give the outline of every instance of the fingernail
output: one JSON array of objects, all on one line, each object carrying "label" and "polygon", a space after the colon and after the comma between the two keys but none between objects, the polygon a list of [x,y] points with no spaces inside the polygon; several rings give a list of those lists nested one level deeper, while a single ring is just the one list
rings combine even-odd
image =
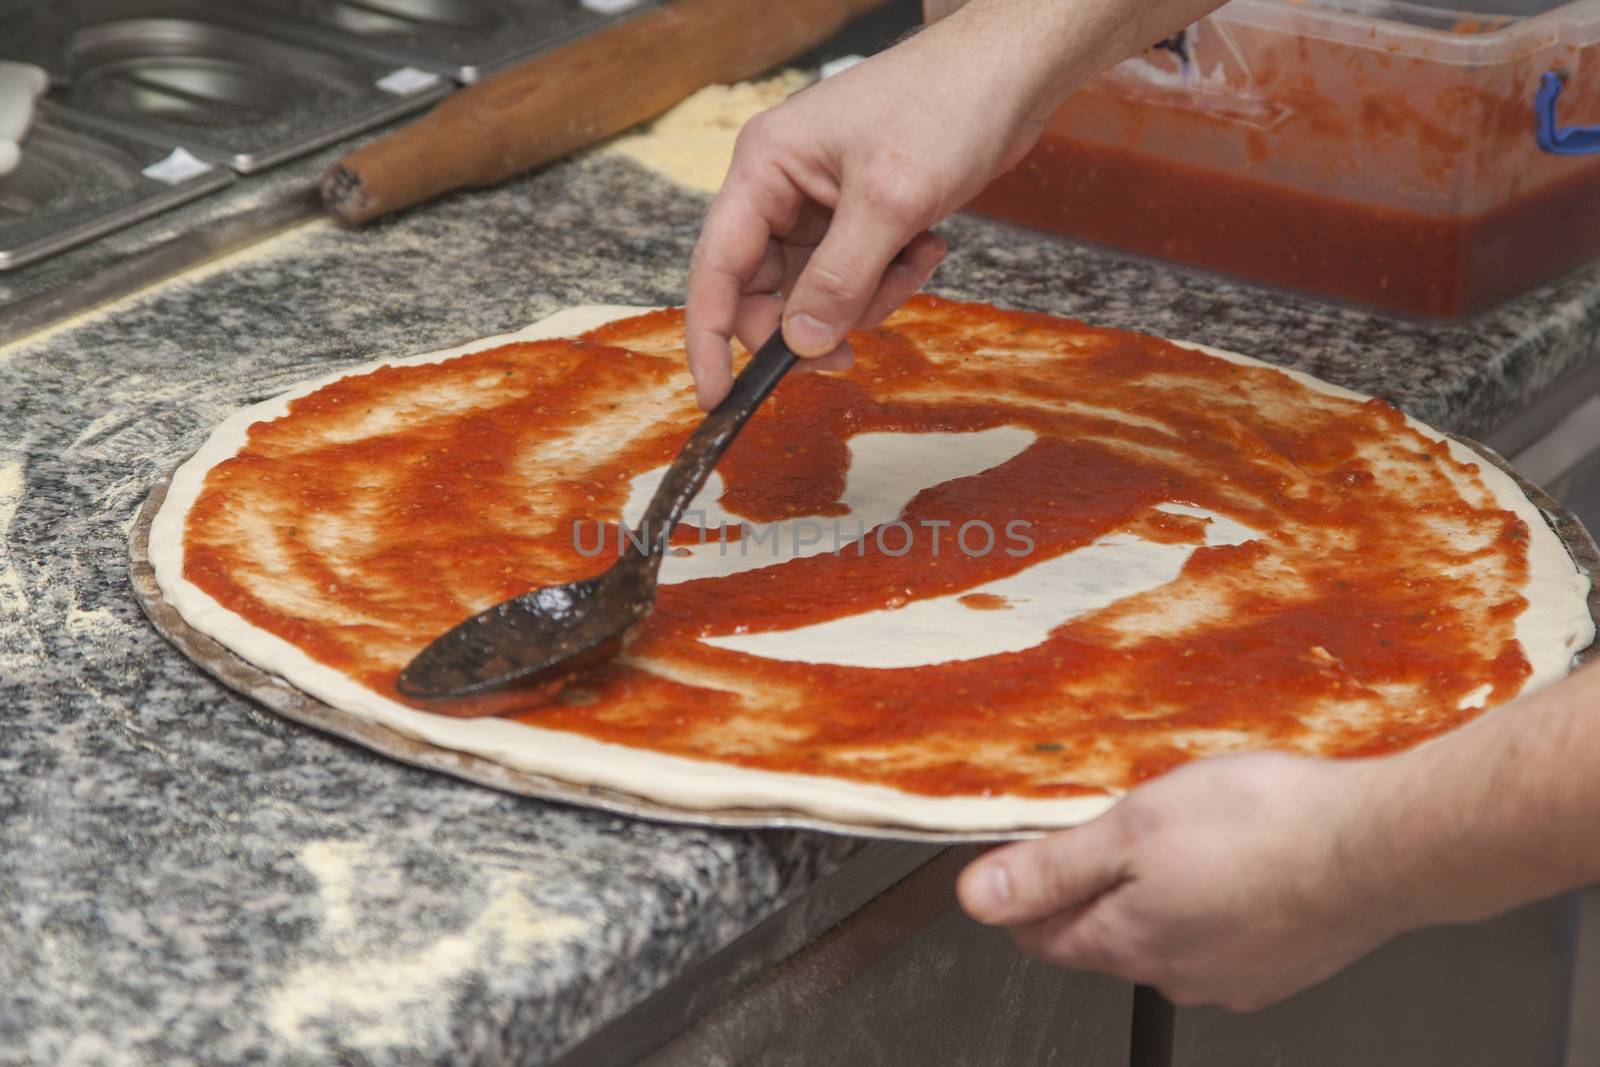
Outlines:
[{"label": "fingernail", "polygon": [[823,355],[835,348],[834,330],[816,318],[806,313],[797,313],[789,318],[784,325],[785,339],[799,355]]},{"label": "fingernail", "polygon": [[1003,864],[993,863],[983,870],[975,880],[973,888],[975,899],[971,902],[975,910],[988,914],[1001,912],[1009,905],[1011,898],[1011,885],[1008,873]]}]

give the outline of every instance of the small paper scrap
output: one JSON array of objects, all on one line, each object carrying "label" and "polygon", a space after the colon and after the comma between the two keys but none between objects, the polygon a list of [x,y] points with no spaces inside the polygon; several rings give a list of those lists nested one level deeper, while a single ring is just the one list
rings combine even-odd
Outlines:
[{"label": "small paper scrap", "polygon": [[382,90],[397,95],[410,95],[436,85],[442,80],[439,74],[410,67],[397,68],[374,83]]},{"label": "small paper scrap", "polygon": [[147,177],[171,185],[175,185],[211,170],[213,166],[197,158],[181,146],[174,149],[171,153],[161,160],[144,168],[141,173]]}]

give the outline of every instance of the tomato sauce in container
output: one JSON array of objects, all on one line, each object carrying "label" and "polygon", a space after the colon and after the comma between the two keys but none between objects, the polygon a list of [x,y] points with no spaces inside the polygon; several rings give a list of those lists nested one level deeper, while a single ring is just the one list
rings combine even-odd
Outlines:
[{"label": "tomato sauce in container", "polygon": [[[970,206],[975,211],[1087,241],[1419,319],[1452,320],[1471,315],[1600,257],[1600,155],[1576,154],[1592,137],[1569,129],[1600,123],[1600,1],[1506,0],[1495,14],[1477,14],[1422,5],[1235,0],[1182,35],[1123,63],[1080,89],[1050,121],[1038,145],[1014,170],[994,181]],[[1536,101],[1542,86],[1559,94],[1543,108],[1547,138],[1570,155],[1540,147]]]}]

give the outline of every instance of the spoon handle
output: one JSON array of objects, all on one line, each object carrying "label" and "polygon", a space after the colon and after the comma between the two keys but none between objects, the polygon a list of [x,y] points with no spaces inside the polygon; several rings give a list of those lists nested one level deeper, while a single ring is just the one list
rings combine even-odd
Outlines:
[{"label": "spoon handle", "polygon": [[755,354],[734,381],[728,395],[702,420],[662,479],[643,517],[643,527],[650,546],[649,555],[659,557],[665,548],[669,534],[747,420],[798,359],[784,343],[780,327]]}]

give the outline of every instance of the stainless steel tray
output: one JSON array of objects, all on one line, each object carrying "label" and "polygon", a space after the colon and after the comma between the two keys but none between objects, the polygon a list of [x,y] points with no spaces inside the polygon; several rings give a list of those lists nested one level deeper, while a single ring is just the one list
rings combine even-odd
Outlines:
[{"label": "stainless steel tray", "polygon": [[[783,809],[743,809],[693,810],[670,806],[622,792],[517,771],[483,759],[416,740],[320,702],[248,662],[189,626],[162,595],[148,557],[149,530],[170,485],[170,474],[152,489],[136,518],[130,534],[130,579],[136,599],[158,632],[215,679],[282,715],[405,762],[513,793],[669,823],[722,827],[807,829],[860,837],[956,844],[1021,839],[1040,836],[1045,830],[963,833],[925,831],[885,824],[844,823]],[[1580,521],[1536,486],[1526,481],[1492,450],[1469,439],[1455,437],[1512,476],[1560,538],[1577,566],[1594,581],[1600,573],[1600,549]],[[1600,621],[1600,589],[1592,583],[1588,601],[1591,616]],[[1600,654],[1600,645],[1593,644],[1577,656],[1582,663]]]},{"label": "stainless steel tray", "polygon": [[15,171],[0,178],[0,271],[22,266],[227,186],[234,178],[227,168],[213,165],[208,171],[168,183],[145,175],[142,171],[167,157],[177,145],[89,126],[70,110],[46,101],[26,138],[21,163]]},{"label": "stainless steel tray", "polygon": [[45,61],[62,85],[54,95],[103,130],[153,134],[247,174],[303,154],[422,108],[450,92],[454,85],[433,71],[397,81],[390,78],[402,64],[390,59],[338,50],[323,43],[295,39],[299,26],[263,15],[240,16],[235,8],[172,0],[164,2],[73,3],[43,21],[26,42],[0,42],[0,56]]},{"label": "stainless steel tray", "polygon": [[577,0],[245,0],[255,7],[307,23],[314,38],[338,47],[442,72],[467,84],[652,6],[658,0],[635,0],[615,10],[592,11]]}]

